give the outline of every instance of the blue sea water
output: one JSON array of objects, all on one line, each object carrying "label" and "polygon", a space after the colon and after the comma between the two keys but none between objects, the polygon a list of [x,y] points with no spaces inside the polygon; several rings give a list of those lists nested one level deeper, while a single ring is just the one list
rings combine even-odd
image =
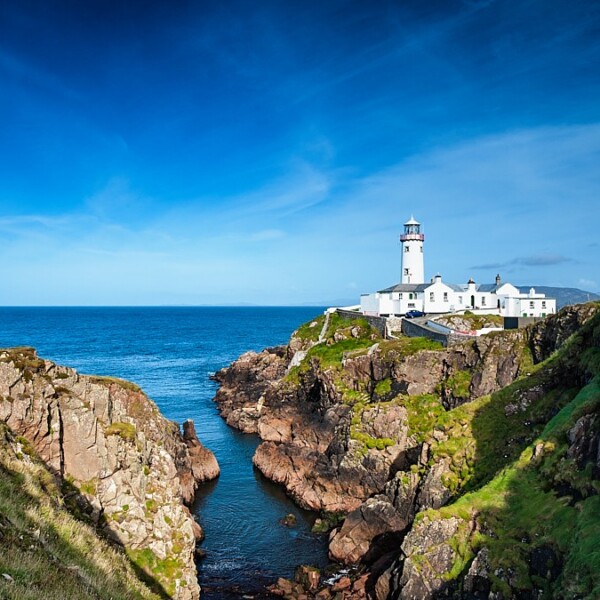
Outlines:
[{"label": "blue sea water", "polygon": [[[79,308],[0,308],[0,347],[26,345],[35,347],[41,357],[76,368],[81,373],[116,376],[135,382],[155,401],[165,416],[179,422],[192,417],[201,441],[215,453],[221,467],[221,477],[216,481],[202,486],[193,510],[207,535],[203,546],[207,556],[198,566],[204,598],[217,600],[238,598],[245,593],[253,593],[279,576],[290,577],[298,564],[324,565],[326,561],[326,538],[309,533],[315,516],[296,507],[277,486],[266,480],[253,468],[251,460],[259,440],[229,428],[220,417],[213,401],[217,386],[209,376],[245,352],[285,343],[294,328],[323,311],[320,307],[236,308],[207,307]],[[288,512],[297,516],[298,525],[290,529],[278,523]]]}]

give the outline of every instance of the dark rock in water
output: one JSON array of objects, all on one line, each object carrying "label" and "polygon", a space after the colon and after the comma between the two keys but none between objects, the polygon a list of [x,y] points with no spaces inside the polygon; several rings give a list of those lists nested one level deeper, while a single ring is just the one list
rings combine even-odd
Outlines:
[{"label": "dark rock in water", "polygon": [[279,520],[279,523],[287,527],[294,527],[297,523],[297,518],[294,514],[290,513],[285,516]]},{"label": "dark rock in water", "polygon": [[184,496],[185,500],[189,503],[193,501],[195,491],[199,483],[203,483],[219,477],[220,469],[216,459],[213,453],[201,444],[197,437],[193,420],[189,419],[183,423],[183,439],[187,447],[187,451],[189,467],[185,474],[191,474],[191,478],[188,476],[182,476],[182,485],[185,489]]}]

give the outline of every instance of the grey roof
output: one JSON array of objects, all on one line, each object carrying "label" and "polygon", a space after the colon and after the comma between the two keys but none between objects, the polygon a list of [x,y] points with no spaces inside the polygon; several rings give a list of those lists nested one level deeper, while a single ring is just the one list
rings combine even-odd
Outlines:
[{"label": "grey roof", "polygon": [[496,292],[499,286],[498,285],[494,283],[495,284],[481,284],[477,286],[476,287],[477,291],[482,292],[492,292],[490,293]]},{"label": "grey roof", "polygon": [[[407,292],[425,292],[432,284],[430,281],[429,283],[417,284],[402,284],[400,283],[378,291],[378,293]],[[482,284],[476,285],[476,291],[482,293],[492,293],[496,292],[499,286],[495,284]],[[456,284],[443,281],[440,283],[442,283],[454,291],[460,293],[466,292],[468,288],[468,284]]]},{"label": "grey roof", "polygon": [[426,288],[432,284],[428,283],[426,284],[397,284],[388,288],[382,290],[378,290],[378,293],[405,292],[424,292]]}]

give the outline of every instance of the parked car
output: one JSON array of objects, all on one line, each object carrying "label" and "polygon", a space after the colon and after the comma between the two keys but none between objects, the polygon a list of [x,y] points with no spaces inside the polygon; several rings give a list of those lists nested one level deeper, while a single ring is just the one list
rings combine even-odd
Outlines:
[{"label": "parked car", "polygon": [[405,318],[412,319],[412,318],[423,317],[424,315],[425,314],[421,311],[417,310],[410,310],[405,314]]}]

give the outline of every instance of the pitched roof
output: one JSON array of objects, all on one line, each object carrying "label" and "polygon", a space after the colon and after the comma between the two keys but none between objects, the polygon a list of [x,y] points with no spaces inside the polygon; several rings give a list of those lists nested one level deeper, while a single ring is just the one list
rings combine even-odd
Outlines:
[{"label": "pitched roof", "polygon": [[424,284],[401,284],[401,283],[382,290],[378,290],[378,293],[404,292],[422,292],[426,289],[431,285],[430,283]]},{"label": "pitched roof", "polygon": [[[434,283],[430,282],[429,283],[417,284],[404,284],[400,283],[378,291],[378,293],[407,292],[424,292]],[[476,285],[476,291],[482,293],[495,293],[503,284],[499,285],[495,284],[482,284]],[[441,283],[456,292],[461,293],[467,292],[468,284],[456,284],[443,281]]]}]

